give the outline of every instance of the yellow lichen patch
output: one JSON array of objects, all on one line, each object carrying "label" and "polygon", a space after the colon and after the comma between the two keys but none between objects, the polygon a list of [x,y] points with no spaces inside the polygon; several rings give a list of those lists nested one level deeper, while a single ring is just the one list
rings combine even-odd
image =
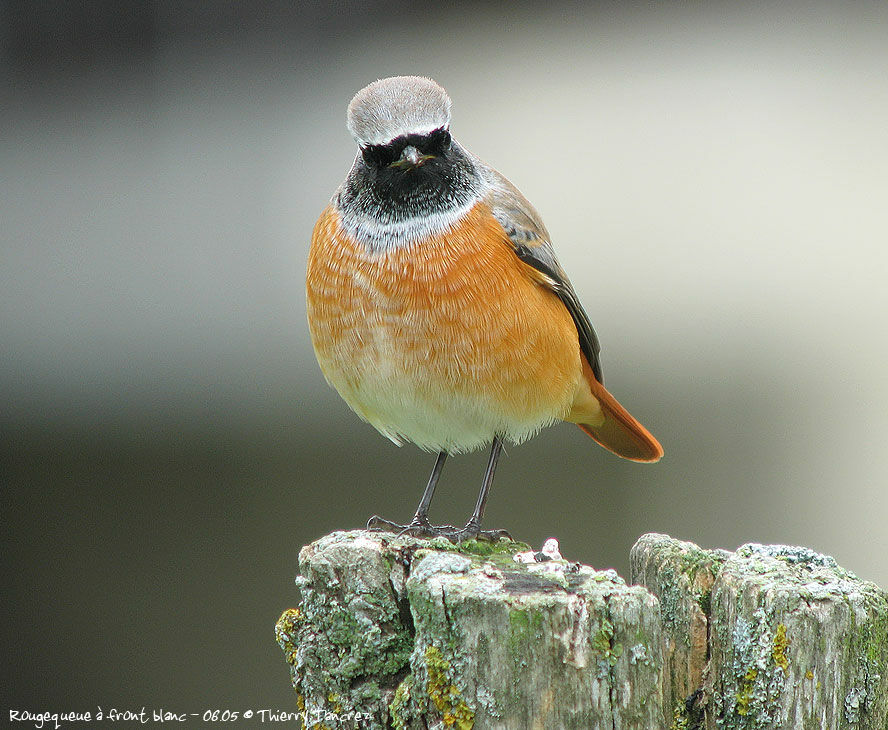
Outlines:
[{"label": "yellow lichen patch", "polygon": [[409,675],[405,680],[401,682],[397,688],[392,701],[389,706],[389,711],[392,719],[392,723],[394,730],[406,730],[407,725],[403,713],[408,706],[410,701],[410,688],[412,684],[412,675]]},{"label": "yellow lichen patch", "polygon": [[777,627],[773,642],[772,655],[775,664],[783,670],[784,674],[788,671],[789,662],[786,651],[791,642],[787,637],[786,626],[781,623]]},{"label": "yellow lichen patch", "polygon": [[805,675],[806,679],[810,680],[814,680],[814,675],[812,671],[808,669]]},{"label": "yellow lichen patch", "polygon": [[740,686],[737,696],[736,713],[743,716],[748,714],[750,709],[755,681],[758,675],[758,671],[754,668],[750,667],[744,676]]},{"label": "yellow lichen patch", "polygon": [[275,634],[278,642],[285,654],[286,660],[290,665],[295,665],[296,659],[296,647],[293,640],[297,626],[304,620],[304,616],[302,612],[299,608],[292,608],[284,611],[275,626]]},{"label": "yellow lichen patch", "polygon": [[327,700],[330,705],[333,712],[337,715],[343,713],[343,708],[336,693],[332,692],[328,692]]},{"label": "yellow lichen patch", "polygon": [[455,727],[459,730],[471,730],[474,726],[474,712],[464,701],[458,688],[452,682],[449,676],[450,662],[444,658],[440,650],[434,646],[430,646],[426,649],[425,657],[428,674],[427,693],[441,715],[445,727]]}]

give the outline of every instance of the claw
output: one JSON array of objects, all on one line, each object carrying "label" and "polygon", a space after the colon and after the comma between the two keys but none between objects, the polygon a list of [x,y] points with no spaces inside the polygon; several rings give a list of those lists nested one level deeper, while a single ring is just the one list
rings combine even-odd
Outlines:
[{"label": "claw", "polygon": [[444,537],[456,544],[472,539],[477,539],[495,542],[502,538],[512,539],[511,535],[505,530],[480,530],[478,526],[471,523],[462,528],[458,528],[452,525],[432,525],[426,520],[419,520],[415,518],[407,525],[399,524],[374,515],[368,521],[367,530],[393,532],[400,536],[408,535],[421,538],[427,538]]}]

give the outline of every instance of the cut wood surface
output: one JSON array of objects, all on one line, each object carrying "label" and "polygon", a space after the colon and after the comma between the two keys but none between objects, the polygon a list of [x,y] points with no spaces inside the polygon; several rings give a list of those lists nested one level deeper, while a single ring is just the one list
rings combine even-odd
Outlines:
[{"label": "cut wood surface", "polygon": [[485,729],[570,728],[619,730],[625,728],[818,728],[888,730],[888,594],[837,566],[833,559],[803,548],[748,544],[735,551],[708,550],[661,535],[645,535],[631,549],[631,586],[613,571],[600,571],[558,558],[522,563],[513,557],[529,548],[515,542],[452,544],[443,539],[428,540],[377,532],[335,532],[303,548],[299,558],[301,602],[281,616],[276,629],[296,691],[295,707],[307,728]]}]

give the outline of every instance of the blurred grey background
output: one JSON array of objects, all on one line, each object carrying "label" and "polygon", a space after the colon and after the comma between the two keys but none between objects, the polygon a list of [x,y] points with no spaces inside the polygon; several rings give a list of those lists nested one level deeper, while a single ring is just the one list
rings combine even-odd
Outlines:
[{"label": "blurred grey background", "polygon": [[[434,458],[410,447],[396,448],[354,417],[323,380],[313,359],[304,316],[303,271],[313,222],[350,166],[355,151],[344,126],[345,106],[356,91],[375,78],[411,72],[432,76],[450,90],[456,137],[514,181],[538,208],[600,335],[608,387],[663,441],[667,457],[655,467],[621,462],[569,425],[551,428],[502,460],[486,520],[537,546],[556,535],[566,556],[626,574],[629,548],[642,532],[661,531],[715,548],[755,541],[803,544],[834,555],[844,566],[888,587],[888,422],[886,248],[888,241],[888,5],[883,3],[671,4],[438,4],[434,12],[400,1],[315,4],[152,1],[140,3],[7,2],[1,6],[0,127],[0,359],[3,555],[9,574],[3,585],[4,706],[45,710],[158,707],[180,712],[267,707],[295,710],[286,666],[271,631],[280,612],[298,601],[293,580],[300,546],[334,529],[358,527],[374,512],[402,520],[411,516]],[[481,453],[449,461],[432,514],[439,521],[463,521],[471,510],[487,456]]]}]

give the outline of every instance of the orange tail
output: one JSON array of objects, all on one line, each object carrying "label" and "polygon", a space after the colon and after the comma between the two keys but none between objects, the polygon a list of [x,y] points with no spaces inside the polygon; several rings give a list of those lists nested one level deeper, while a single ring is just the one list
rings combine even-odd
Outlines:
[{"label": "orange tail", "polygon": [[588,366],[584,361],[584,369],[592,394],[599,404],[605,420],[599,425],[577,424],[580,428],[602,446],[621,457],[638,462],[656,462],[664,455],[663,448],[650,432],[640,423],[616,400],[594,376]]}]

